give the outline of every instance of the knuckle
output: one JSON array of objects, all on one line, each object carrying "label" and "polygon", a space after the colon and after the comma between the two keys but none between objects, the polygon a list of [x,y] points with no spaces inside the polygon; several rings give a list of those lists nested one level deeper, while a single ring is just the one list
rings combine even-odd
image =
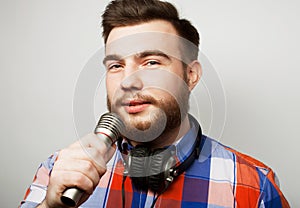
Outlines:
[{"label": "knuckle", "polygon": [[59,152],[58,156],[58,160],[59,160],[66,157],[66,156],[70,154],[67,152],[70,152],[66,149],[61,149]]},{"label": "knuckle", "polygon": [[98,163],[99,159],[100,161],[102,157],[103,157],[101,152],[100,152],[95,148],[90,148],[88,151],[89,159],[90,157],[91,162],[96,163]]},{"label": "knuckle", "polygon": [[87,178],[86,176],[82,174],[77,172],[77,173],[72,174],[71,179],[72,177],[72,180],[76,186],[81,186],[81,185],[86,183],[87,182]]},{"label": "knuckle", "polygon": [[91,157],[94,158],[98,158],[100,154],[100,152],[95,148],[89,148],[88,151]]},{"label": "knuckle", "polygon": [[92,194],[94,188],[94,184],[88,177],[83,174],[79,174],[81,173],[77,174],[74,174],[73,178],[74,182],[74,185],[82,189],[89,194]]},{"label": "knuckle", "polygon": [[95,168],[93,164],[91,163],[93,162],[87,161],[83,163],[83,170],[88,171],[86,172],[90,172],[94,170]]}]

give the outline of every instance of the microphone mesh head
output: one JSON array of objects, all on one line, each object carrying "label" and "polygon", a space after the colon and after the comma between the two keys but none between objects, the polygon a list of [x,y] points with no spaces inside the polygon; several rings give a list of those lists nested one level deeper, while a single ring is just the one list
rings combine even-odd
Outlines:
[{"label": "microphone mesh head", "polygon": [[120,132],[123,127],[123,123],[117,115],[112,113],[106,113],[101,116],[99,121],[95,129],[95,133],[97,133],[103,129],[108,130],[114,138],[111,139],[116,140],[120,136]]}]

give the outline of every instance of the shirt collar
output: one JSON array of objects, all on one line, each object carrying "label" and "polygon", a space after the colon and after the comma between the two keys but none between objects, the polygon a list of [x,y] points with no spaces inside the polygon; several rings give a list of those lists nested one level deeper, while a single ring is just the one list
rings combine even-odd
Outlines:
[{"label": "shirt collar", "polygon": [[180,163],[184,161],[192,152],[194,148],[195,141],[197,136],[197,130],[195,124],[192,122],[190,122],[191,127],[189,131],[179,140],[174,144],[176,148],[176,154],[177,158]]},{"label": "shirt collar", "polygon": [[[190,125],[191,127],[187,133],[181,138],[174,143],[173,146],[175,146],[176,151],[176,155],[177,163],[179,163],[179,164],[186,160],[186,159],[192,152],[194,148],[195,142],[197,135],[198,130],[197,128],[199,125],[195,119],[190,116]],[[122,153],[126,155],[133,147],[130,143],[125,140],[123,140],[121,146],[122,144]]]}]

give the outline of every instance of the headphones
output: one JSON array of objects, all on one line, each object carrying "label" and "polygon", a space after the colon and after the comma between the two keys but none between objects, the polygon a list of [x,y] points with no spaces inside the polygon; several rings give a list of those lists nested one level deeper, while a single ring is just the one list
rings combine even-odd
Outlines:
[{"label": "headphones", "polygon": [[152,150],[149,150],[149,148],[143,145],[138,145],[132,149],[126,157],[123,157],[124,161],[125,168],[124,172],[124,176],[130,176],[131,179],[134,186],[137,190],[146,191],[149,189],[155,193],[162,194],[169,186],[173,182],[175,178],[181,174],[190,167],[194,160],[198,158],[200,153],[200,145],[202,134],[200,125],[198,125],[198,131],[196,139],[193,145],[194,148],[190,155],[180,164],[176,166],[176,161],[175,157],[176,149],[174,145],[172,145],[166,148],[160,148]]},{"label": "headphones", "polygon": [[175,165],[176,161],[174,156],[175,154],[175,146],[172,145],[168,148],[162,148],[156,149],[152,151],[147,148],[148,147],[142,146],[138,146],[131,150],[129,156],[127,163],[128,165],[127,167],[128,173],[136,189],[146,191],[149,189],[157,193],[162,192],[166,187],[170,177],[170,169]]}]

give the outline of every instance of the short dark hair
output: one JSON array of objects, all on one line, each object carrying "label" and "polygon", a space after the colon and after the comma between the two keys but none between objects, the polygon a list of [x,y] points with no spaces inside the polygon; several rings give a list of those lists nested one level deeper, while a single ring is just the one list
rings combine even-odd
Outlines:
[{"label": "short dark hair", "polygon": [[[196,47],[198,49],[199,45],[199,34],[197,30],[188,20],[184,19],[180,19],[179,15],[177,10],[171,3],[157,0],[112,0],[107,6],[102,16],[103,37],[105,44],[110,33],[113,28],[118,27],[134,25],[155,20],[164,20],[169,22],[173,25],[179,36],[193,43]],[[192,60],[197,59],[198,54],[198,50],[197,51],[189,54],[193,57],[188,57]]]}]

